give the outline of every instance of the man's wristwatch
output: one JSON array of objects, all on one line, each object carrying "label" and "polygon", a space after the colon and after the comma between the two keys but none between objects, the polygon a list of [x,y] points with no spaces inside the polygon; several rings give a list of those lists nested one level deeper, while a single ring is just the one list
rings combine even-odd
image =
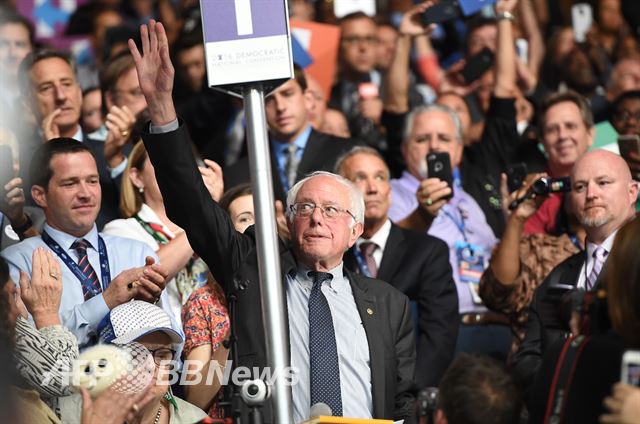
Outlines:
[{"label": "man's wristwatch", "polygon": [[515,17],[514,16],[511,12],[506,11],[497,14],[496,17],[497,20],[505,20],[514,21]]}]

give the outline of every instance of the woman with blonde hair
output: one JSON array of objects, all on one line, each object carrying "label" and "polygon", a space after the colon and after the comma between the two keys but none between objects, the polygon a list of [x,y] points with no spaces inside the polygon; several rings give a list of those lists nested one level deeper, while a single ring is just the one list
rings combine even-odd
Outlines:
[{"label": "woman with blonde hair", "polygon": [[[169,295],[170,308],[181,326],[181,308],[194,290],[205,285],[209,278],[209,271],[204,262],[194,254],[184,231],[175,224],[167,217],[161,193],[158,187],[153,166],[149,160],[144,144],[139,141],[130,153],[127,166],[122,177],[120,203],[120,211],[124,218],[109,222],[104,228],[104,233],[131,238],[144,242],[156,250],[161,262],[170,272],[166,289]],[[215,162],[206,160],[207,167],[200,167],[203,179],[213,199],[217,201],[222,194],[223,188],[221,169]]]}]

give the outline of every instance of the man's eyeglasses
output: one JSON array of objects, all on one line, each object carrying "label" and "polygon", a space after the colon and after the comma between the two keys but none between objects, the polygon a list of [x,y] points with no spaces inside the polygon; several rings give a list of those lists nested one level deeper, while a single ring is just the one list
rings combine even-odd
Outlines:
[{"label": "man's eyeglasses", "polygon": [[356,220],[355,216],[351,212],[346,209],[340,208],[336,206],[332,205],[317,205],[313,203],[309,202],[299,202],[301,203],[296,203],[290,206],[290,210],[298,217],[308,217],[312,215],[316,208],[320,209],[323,215],[326,220],[335,220],[341,215],[346,213],[352,217],[355,222]]},{"label": "man's eyeglasses", "polygon": [[146,348],[151,354],[153,358],[156,365],[160,366],[165,365],[173,360],[176,354],[176,351],[172,349],[162,347],[164,348],[152,349]]},{"label": "man's eyeglasses", "polygon": [[622,112],[615,113],[613,117],[614,117],[615,120],[622,121],[626,121],[632,118],[633,118],[637,121],[640,121],[640,111],[637,111],[633,113],[626,111],[620,111]]},{"label": "man's eyeglasses", "polygon": [[379,41],[376,36],[364,36],[366,37],[358,36],[344,36],[341,41],[345,44],[350,46],[359,45],[363,43],[368,46],[373,46],[377,45]]}]

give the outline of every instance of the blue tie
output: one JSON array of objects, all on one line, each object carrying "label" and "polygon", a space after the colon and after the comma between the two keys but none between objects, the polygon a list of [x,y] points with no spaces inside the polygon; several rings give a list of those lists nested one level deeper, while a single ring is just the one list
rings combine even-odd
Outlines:
[{"label": "blue tie", "polygon": [[309,299],[309,337],[311,406],[319,402],[323,402],[331,408],[333,416],[342,416],[343,412],[341,395],[339,365],[335,333],[330,309],[326,298],[321,290],[323,282],[332,280],[332,275],[328,273],[310,271],[307,275],[314,280]]}]

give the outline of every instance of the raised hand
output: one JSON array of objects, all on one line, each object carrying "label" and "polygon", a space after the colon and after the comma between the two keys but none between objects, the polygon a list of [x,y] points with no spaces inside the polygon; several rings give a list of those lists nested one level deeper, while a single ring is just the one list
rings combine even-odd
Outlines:
[{"label": "raised hand", "polygon": [[205,167],[201,166],[198,168],[202,176],[203,181],[213,200],[218,202],[224,192],[223,172],[221,167],[214,161],[208,159],[204,159]]},{"label": "raised hand", "polygon": [[417,36],[425,34],[430,34],[435,29],[436,25],[434,24],[425,27],[422,22],[421,14],[434,5],[430,0],[413,7],[403,15],[398,31],[401,35]]},{"label": "raised hand", "polygon": [[136,121],[136,117],[127,106],[120,107],[113,105],[107,114],[105,124],[109,131],[105,143],[104,150],[105,158],[111,168],[114,168],[124,160],[123,149],[127,142],[132,129]]},{"label": "raised hand", "polygon": [[496,14],[497,13],[512,12],[518,2],[518,0],[498,0],[495,5]]},{"label": "raised hand", "polygon": [[62,291],[62,277],[61,268],[59,262],[53,255],[51,251],[42,247],[34,249],[32,256],[32,272],[30,282],[26,273],[22,272],[19,280],[21,297],[27,310],[31,313],[37,328],[60,324],[59,313]]},{"label": "raised hand", "polygon": [[443,181],[438,178],[428,178],[421,181],[416,196],[419,206],[427,213],[434,218],[438,215],[438,211],[448,202],[449,197],[452,193],[452,189],[448,185],[446,181]]},{"label": "raised hand", "polygon": [[60,132],[58,126],[55,122],[55,120],[62,111],[61,109],[57,108],[43,119],[41,126],[45,140],[48,141],[54,138],[60,137]]},{"label": "raised hand", "polygon": [[148,25],[141,25],[140,30],[142,42],[142,56],[132,39],[129,39],[128,44],[131,53],[134,59],[138,76],[140,87],[148,104],[151,120],[154,125],[165,125],[177,119],[172,97],[173,84],[175,71],[169,56],[168,42],[165,30],[162,24],[152,19]]},{"label": "raised hand", "polygon": [[0,211],[8,217],[12,224],[20,224],[20,222],[24,217],[25,194],[22,186],[22,182],[21,178],[12,178],[4,187],[0,187]]}]

